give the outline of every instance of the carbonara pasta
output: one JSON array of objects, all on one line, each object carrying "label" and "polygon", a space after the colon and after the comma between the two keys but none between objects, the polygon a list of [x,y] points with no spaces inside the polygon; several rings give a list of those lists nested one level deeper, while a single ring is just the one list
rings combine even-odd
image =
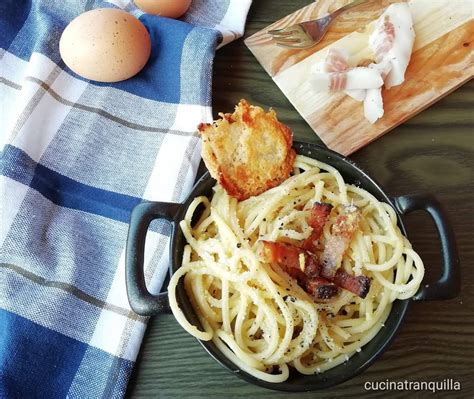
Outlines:
[{"label": "carbonara pasta", "polygon": [[[215,185],[212,199],[197,196],[191,204],[180,226],[188,243],[184,250],[182,265],[172,276],[168,289],[172,311],[180,325],[191,334],[201,340],[212,340],[222,353],[242,369],[260,379],[275,383],[285,381],[289,375],[289,366],[304,374],[323,372],[346,361],[377,334],[389,314],[393,300],[409,298],[415,294],[423,278],[424,268],[421,260],[397,226],[397,217],[392,207],[379,201],[365,190],[345,183],[339,172],[331,166],[304,156],[297,156],[293,175],[280,185],[259,195],[240,202],[228,195],[219,185]],[[260,240],[295,242],[307,239],[312,230],[307,223],[308,212],[315,202],[330,203],[335,210],[351,204],[360,210],[362,217],[360,225],[343,257],[341,267],[352,275],[366,275],[371,281],[369,293],[363,299],[341,288],[336,296],[327,301],[315,302],[296,281],[278,267],[262,259],[259,250]],[[203,332],[188,322],[178,305],[175,294],[177,284],[182,277],[190,301],[203,327]],[[331,232],[326,227],[322,234],[323,242]],[[204,208],[197,221],[193,220]]]}]

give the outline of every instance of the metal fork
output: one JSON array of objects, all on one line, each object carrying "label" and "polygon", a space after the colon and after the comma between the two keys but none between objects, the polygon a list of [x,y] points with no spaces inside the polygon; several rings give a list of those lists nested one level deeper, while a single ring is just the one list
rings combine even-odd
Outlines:
[{"label": "metal fork", "polygon": [[369,0],[356,0],[340,8],[327,16],[318,19],[295,24],[281,29],[271,30],[266,33],[270,34],[277,45],[288,48],[296,48],[301,49],[311,47],[319,43],[327,31],[332,21],[341,13],[353,7],[367,2]]}]

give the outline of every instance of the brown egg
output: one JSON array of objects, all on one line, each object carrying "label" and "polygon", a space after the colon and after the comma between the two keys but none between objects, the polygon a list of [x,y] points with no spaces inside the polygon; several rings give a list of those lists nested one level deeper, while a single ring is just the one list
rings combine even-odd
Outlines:
[{"label": "brown egg", "polygon": [[182,16],[189,8],[192,0],[134,0],[135,4],[143,11],[150,14],[158,15],[166,17],[174,18],[178,18]]},{"label": "brown egg", "polygon": [[96,9],[82,14],[69,23],[61,36],[59,46],[61,57],[68,67],[79,75],[87,79],[103,82],[115,82],[125,80],[137,74],[145,65],[150,55],[151,49],[151,43],[149,34],[144,25],[135,17],[124,11],[116,9]]}]

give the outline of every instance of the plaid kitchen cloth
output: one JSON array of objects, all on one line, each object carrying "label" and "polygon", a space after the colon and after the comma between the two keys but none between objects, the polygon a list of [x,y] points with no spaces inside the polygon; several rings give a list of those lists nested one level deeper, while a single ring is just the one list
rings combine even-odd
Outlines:
[{"label": "plaid kitchen cloth", "polygon": [[[0,0],[0,362],[0,398],[122,397],[141,343],[147,320],[132,312],[127,301],[124,273],[124,256],[129,216],[132,208],[143,200],[181,202],[192,186],[200,159],[200,146],[195,130],[198,123],[211,120],[211,88],[212,62],[216,48],[242,35],[251,0],[195,0],[184,18],[176,20],[144,14],[129,1],[69,0]],[[147,28],[152,39],[152,54],[147,66],[136,76],[126,81],[110,84],[90,82],[74,74],[61,60],[58,48],[60,35],[69,22],[84,11],[100,7],[122,8],[139,18]],[[151,292],[159,293],[168,269],[169,226],[155,220],[147,238],[145,256],[146,281]]]}]

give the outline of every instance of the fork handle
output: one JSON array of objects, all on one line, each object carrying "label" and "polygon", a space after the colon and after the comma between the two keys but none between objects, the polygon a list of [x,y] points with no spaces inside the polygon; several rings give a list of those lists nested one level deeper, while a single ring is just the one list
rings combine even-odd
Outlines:
[{"label": "fork handle", "polygon": [[331,12],[331,17],[335,17],[341,13],[349,9],[359,5],[367,2],[369,0],[356,0],[338,9],[332,13]]}]

